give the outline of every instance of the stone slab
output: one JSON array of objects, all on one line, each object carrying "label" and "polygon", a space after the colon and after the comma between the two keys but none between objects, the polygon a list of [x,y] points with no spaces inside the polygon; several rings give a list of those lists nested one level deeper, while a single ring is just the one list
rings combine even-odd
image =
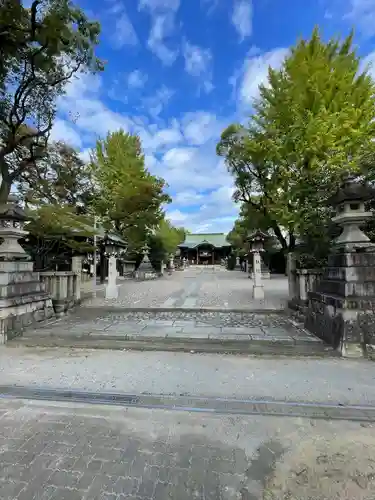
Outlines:
[{"label": "stone slab", "polygon": [[180,328],[172,326],[161,326],[159,327],[152,325],[148,326],[147,326],[142,330],[141,335],[144,336],[151,335],[153,336],[158,335],[161,337],[165,337],[168,335],[175,335],[182,332],[182,328]]},{"label": "stone slab", "polygon": [[232,341],[249,342],[253,339],[250,335],[242,334],[225,334],[219,333],[221,334],[210,334],[209,337],[210,341],[211,340]]},{"label": "stone slab", "polygon": [[261,334],[262,332],[261,328],[233,327],[221,327],[221,330],[222,334],[227,335],[246,335],[257,334]]}]

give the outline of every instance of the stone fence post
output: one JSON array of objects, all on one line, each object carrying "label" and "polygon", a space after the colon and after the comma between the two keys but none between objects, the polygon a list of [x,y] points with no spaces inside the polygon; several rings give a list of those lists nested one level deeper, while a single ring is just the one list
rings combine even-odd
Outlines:
[{"label": "stone fence post", "polygon": [[296,271],[297,261],[295,253],[291,252],[290,251],[287,255],[287,271],[288,283],[289,301],[293,301],[297,295],[298,291],[297,288],[296,275]]},{"label": "stone fence post", "polygon": [[57,316],[62,316],[70,309],[78,303],[77,297],[80,296],[80,281],[76,272],[70,271],[47,271],[40,273],[40,280],[44,285],[47,291],[51,296],[54,309]]},{"label": "stone fence post", "polygon": [[73,256],[72,259],[71,268],[72,272],[76,273],[77,275],[76,288],[74,296],[76,301],[79,302],[81,299],[81,293],[82,271],[82,256]]}]

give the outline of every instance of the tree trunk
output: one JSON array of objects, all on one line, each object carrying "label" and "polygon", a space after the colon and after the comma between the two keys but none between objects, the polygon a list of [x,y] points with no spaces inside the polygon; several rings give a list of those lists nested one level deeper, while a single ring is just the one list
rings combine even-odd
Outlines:
[{"label": "tree trunk", "polygon": [[296,239],[294,233],[290,232],[289,233],[289,240],[288,251],[291,252],[295,250],[296,244]]},{"label": "tree trunk", "polygon": [[8,199],[10,193],[11,187],[11,182],[7,180],[7,179],[3,177],[1,180],[0,191],[0,204],[6,203]]},{"label": "tree trunk", "polygon": [[107,259],[105,255],[105,248],[103,243],[101,243],[100,248],[100,283],[102,284],[104,283],[107,276],[106,270],[107,264]]},{"label": "tree trunk", "polygon": [[288,243],[284,236],[283,236],[282,232],[280,228],[276,222],[272,221],[272,225],[271,226],[274,232],[284,251],[288,250]]}]

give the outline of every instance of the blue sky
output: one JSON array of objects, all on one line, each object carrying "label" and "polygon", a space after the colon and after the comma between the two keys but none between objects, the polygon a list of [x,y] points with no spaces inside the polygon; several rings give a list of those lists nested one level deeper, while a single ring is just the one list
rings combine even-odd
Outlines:
[{"label": "blue sky", "polygon": [[100,21],[102,32],[98,55],[107,61],[105,72],[97,76],[81,76],[68,86],[66,95],[59,104],[59,116],[52,133],[53,139],[63,139],[81,150],[85,158],[97,138],[120,128],[140,134],[149,169],[167,180],[173,201],[166,211],[175,225],[182,225],[195,232],[228,232],[239,210],[232,201],[233,183],[222,161],[215,155],[215,147],[221,132],[231,122],[245,119],[251,111],[251,101],[257,94],[258,85],[266,79],[268,65],[278,67],[298,37],[309,37],[315,24],[319,24],[325,38],[336,34],[345,36],[354,25],[359,52],[370,62],[375,58],[375,0],[77,0],[91,17]]}]

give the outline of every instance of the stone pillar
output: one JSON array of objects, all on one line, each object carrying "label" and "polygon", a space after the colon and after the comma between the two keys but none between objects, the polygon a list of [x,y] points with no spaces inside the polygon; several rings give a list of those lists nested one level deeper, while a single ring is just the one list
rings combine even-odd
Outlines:
[{"label": "stone pillar", "polygon": [[298,293],[297,289],[296,276],[296,262],[297,264],[296,256],[293,252],[289,252],[287,255],[287,270],[288,284],[289,300],[292,301],[296,298]]},{"label": "stone pillar", "polygon": [[82,268],[82,256],[73,256],[72,259],[71,270],[77,274],[76,284],[75,295],[74,299],[78,302],[80,301],[81,297],[81,290]]},{"label": "stone pillar", "polygon": [[236,260],[235,269],[237,270],[241,270],[240,259],[239,255],[238,257],[237,255]]},{"label": "stone pillar", "polygon": [[108,276],[108,282],[106,286],[106,299],[117,299],[118,297],[117,274],[116,259],[117,258],[113,255],[109,257]]},{"label": "stone pillar", "polygon": [[169,261],[169,267],[171,271],[174,271],[175,268],[174,263],[174,257],[175,256],[171,255]]},{"label": "stone pillar", "polygon": [[261,261],[260,252],[254,250],[253,255],[253,277],[254,281],[253,288],[253,298],[256,299],[263,299],[264,297],[264,288],[262,284],[261,265]]}]

